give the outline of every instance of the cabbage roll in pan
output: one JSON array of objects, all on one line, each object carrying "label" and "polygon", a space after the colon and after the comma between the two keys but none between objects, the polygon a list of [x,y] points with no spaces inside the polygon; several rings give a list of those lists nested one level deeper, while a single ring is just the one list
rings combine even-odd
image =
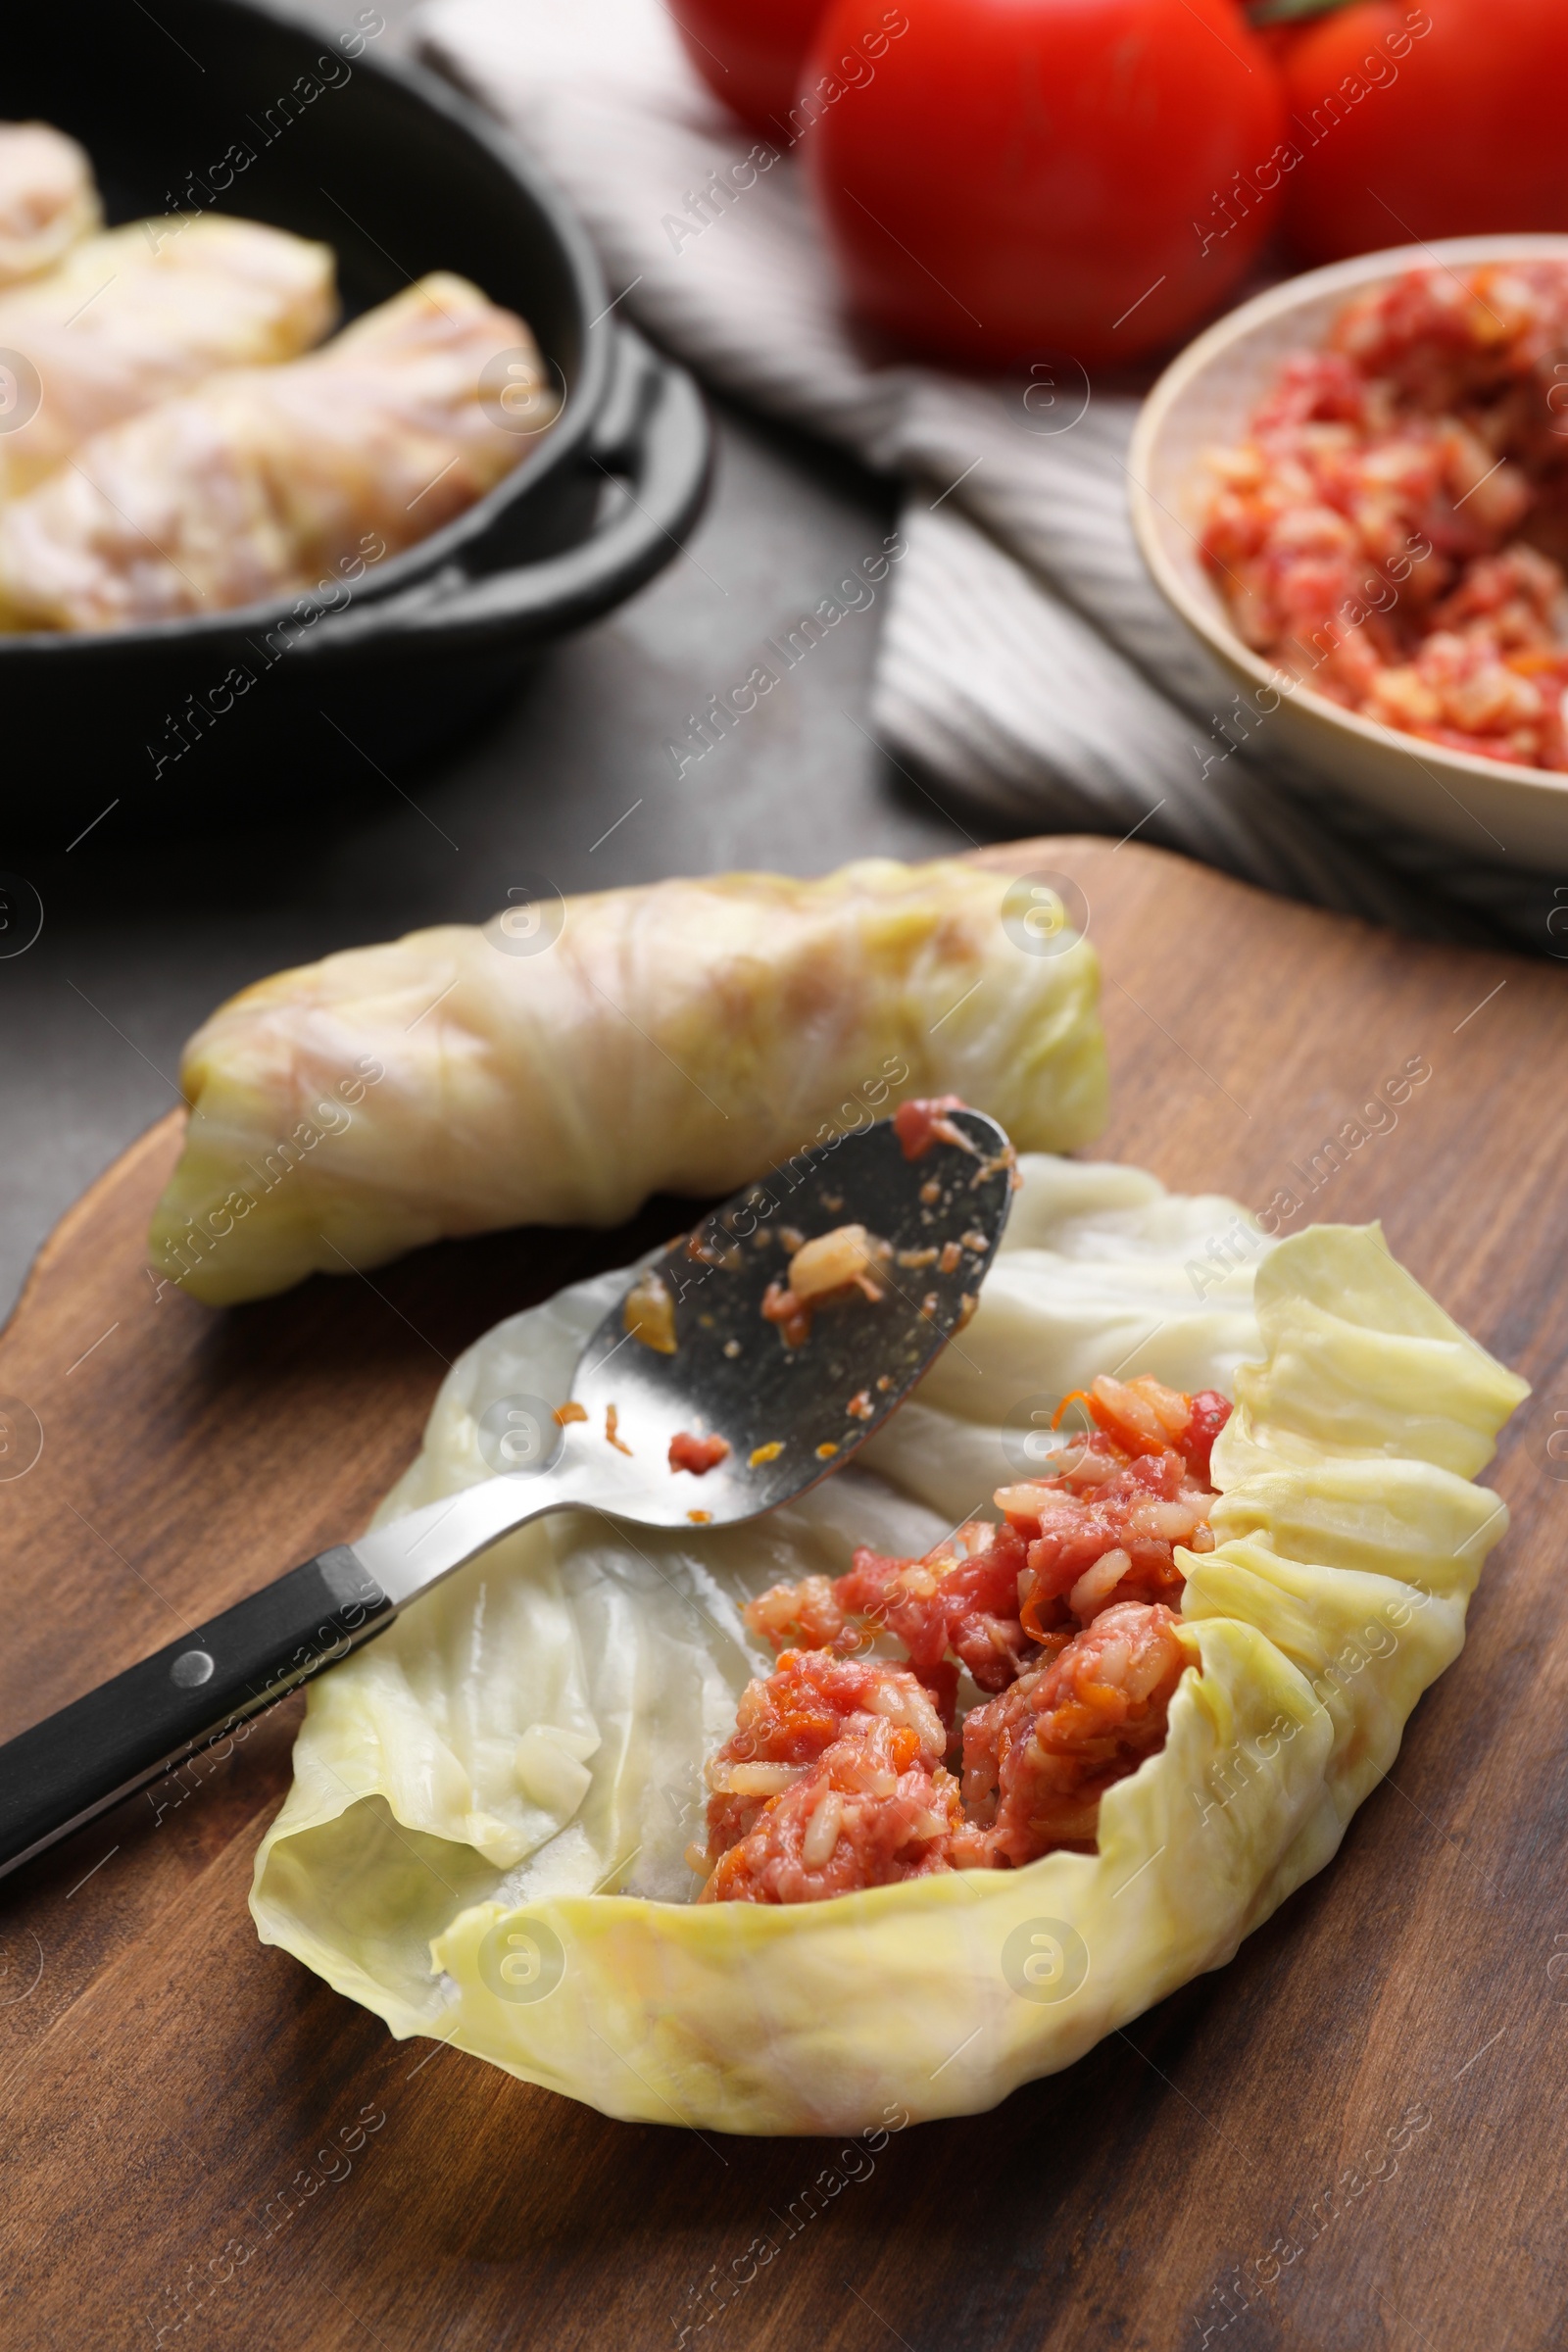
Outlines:
[{"label": "cabbage roll in pan", "polygon": [[13,498],[29,491],[93,434],[194,386],[216,370],[288,361],[319,340],[336,317],[335,263],[330,248],[262,224],[216,215],[136,222],[80,240],[48,274],[0,294],[0,341],[24,416],[0,437],[0,497]]},{"label": "cabbage roll in pan", "polygon": [[77,143],[44,122],[0,123],[0,288],[30,278],[53,268],[74,243],[101,225],[101,209],[89,160]]},{"label": "cabbage roll in pan", "polygon": [[528,328],[459,276],[435,272],[355,322],[320,351],[283,368],[227,371],[189,394],[94,437],[58,476],[0,514],[0,611],[13,626],[101,631],[246,606],[348,576],[424,538],[472,505],[519,462],[557,406]]}]

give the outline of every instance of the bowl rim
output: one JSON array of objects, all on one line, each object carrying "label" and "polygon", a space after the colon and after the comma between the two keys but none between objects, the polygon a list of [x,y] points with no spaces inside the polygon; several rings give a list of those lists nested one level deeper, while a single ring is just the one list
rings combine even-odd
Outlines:
[{"label": "bowl rim", "polygon": [[1160,504],[1147,485],[1159,436],[1179,396],[1259,329],[1329,295],[1352,292],[1434,263],[1441,268],[1534,259],[1568,261],[1568,232],[1518,232],[1463,236],[1391,247],[1320,267],[1270,286],[1214,322],[1177,355],[1148,393],[1136,419],[1127,461],[1128,494],[1135,539],[1155,584],[1171,609],[1228,666],[1385,755],[1394,752],[1430,773],[1434,763],[1459,779],[1488,786],[1500,780],[1559,796],[1568,795],[1568,773],[1449,750],[1364,717],[1270,663],[1200,604],[1166,555],[1154,514]]},{"label": "bowl rim", "polygon": [[[361,573],[354,601],[379,600],[417,582],[484,535],[513,501],[569,463],[597,423],[611,378],[614,334],[601,266],[585,228],[563,197],[508,131],[472,99],[414,58],[361,56],[354,61],[354,72],[382,82],[446,120],[490,156],[543,216],[572,281],[582,321],[579,379],[539,440],[482,498],[435,531]],[[264,635],[289,620],[310,628],[344,609],[317,587],[259,602],[110,630],[0,630],[0,662],[145,653],[220,640],[235,632]],[[248,19],[298,36],[318,50],[333,29],[285,0],[207,0],[208,8],[243,24]]]}]

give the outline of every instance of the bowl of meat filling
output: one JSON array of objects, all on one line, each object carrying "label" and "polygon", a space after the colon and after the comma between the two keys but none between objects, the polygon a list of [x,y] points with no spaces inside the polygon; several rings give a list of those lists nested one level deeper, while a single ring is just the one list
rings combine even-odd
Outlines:
[{"label": "bowl of meat filling", "polygon": [[1236,729],[1288,765],[1461,850],[1553,865],[1568,846],[1568,236],[1461,238],[1356,258],[1273,287],[1212,327],[1167,368],[1141,413],[1130,459],[1134,528],[1160,593],[1240,687]]}]

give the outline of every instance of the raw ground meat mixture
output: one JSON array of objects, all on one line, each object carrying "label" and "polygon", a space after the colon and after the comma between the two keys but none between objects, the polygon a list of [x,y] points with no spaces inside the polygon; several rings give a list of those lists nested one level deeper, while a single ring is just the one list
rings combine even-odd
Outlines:
[{"label": "raw ground meat mixture", "polygon": [[1241,638],[1291,675],[1365,717],[1448,749],[1557,770],[1568,769],[1568,264],[1544,261],[1465,270],[1419,270],[1348,305],[1323,348],[1291,356],[1241,446],[1208,454],[1219,486],[1208,514],[1202,552]]},{"label": "raw ground meat mixture", "polygon": [[[1169,1701],[1192,1656],[1178,1614],[1184,1580],[1175,1549],[1211,1550],[1209,1450],[1232,1408],[1216,1392],[1187,1396],[1147,1377],[1124,1383],[1102,1376],[1082,1397],[1094,1429],[1064,1449],[1060,1473],[998,1490],[1001,1522],[970,1521],[918,1561],[858,1549],[849,1574],[773,1587],[747,1607],[748,1624],[781,1653],[775,1672],[747,1686],[734,1736],[708,1764],[708,1846],[688,1856],[706,1880],[700,1900],[806,1901],[956,1868],[1019,1866],[1059,1847],[1094,1850],[1102,1794],[1163,1744]],[[976,1695],[960,1723],[957,1714],[965,1672]]]}]

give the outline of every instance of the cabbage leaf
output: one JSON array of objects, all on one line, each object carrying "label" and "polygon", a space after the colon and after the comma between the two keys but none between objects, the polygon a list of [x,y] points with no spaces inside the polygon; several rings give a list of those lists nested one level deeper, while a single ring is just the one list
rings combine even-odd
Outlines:
[{"label": "cabbage leaf", "polygon": [[[259,1852],[251,1906],[260,1931],[406,2034],[433,2035],[616,2116],[749,2132],[858,2132],[899,2101],[915,2120],[978,2111],[1081,2053],[1200,1971],[1218,1967],[1293,1888],[1331,1858],[1352,1811],[1392,1764],[1410,1707],[1461,1647],[1467,1596],[1508,1514],[1474,1479],[1525,1386],[1465,1336],[1390,1255],[1378,1228],[1320,1227],[1270,1246],[1232,1201],[1173,1197],[1140,1171],[1033,1156],[976,1318],[857,1463],[753,1527],[661,1533],[619,1530],[595,1513],[564,1514],[514,1535],[406,1612],[390,1633],[312,1686],[290,1794]],[[745,1599],[779,1579],[844,1571],[857,1543],[916,1553],[1022,1474],[1054,1401],[1102,1369],[1225,1391],[1238,1408],[1215,1447],[1215,1550],[1182,1557],[1191,1670],[1173,1699],[1166,1746],[1104,1797],[1098,1854],[1055,1853],[1021,1870],[936,1875],[807,1906],[698,1905],[683,1849],[703,1835],[702,1762],[729,1733],[745,1680],[771,1665],[742,1623]],[[580,1346],[627,1277],[616,1273],[504,1322],[457,1362],[436,1400],[421,1453],[382,1508],[392,1516],[484,1477],[476,1425],[487,1405],[515,1392],[564,1397]],[[1212,1240],[1228,1232],[1233,1271],[1213,1279]]]},{"label": "cabbage leaf", "polygon": [[219,1008],[187,1046],[180,1078],[191,1111],[184,1151],[153,1221],[152,1265],[210,1305],[280,1291],[312,1272],[366,1269],[423,1243],[524,1223],[616,1225],[658,1190],[704,1199],[728,1193],[807,1147],[870,1123],[906,1097],[952,1093],[999,1119],[1019,1149],[1064,1151],[1090,1142],[1104,1120],[1106,1077],[1095,953],[1066,927],[1038,939],[1026,926],[1041,910],[1004,913],[1010,878],[954,859],[914,867],[869,859],[813,882],[746,873],[516,905],[482,928],[447,925],[268,978]]}]

